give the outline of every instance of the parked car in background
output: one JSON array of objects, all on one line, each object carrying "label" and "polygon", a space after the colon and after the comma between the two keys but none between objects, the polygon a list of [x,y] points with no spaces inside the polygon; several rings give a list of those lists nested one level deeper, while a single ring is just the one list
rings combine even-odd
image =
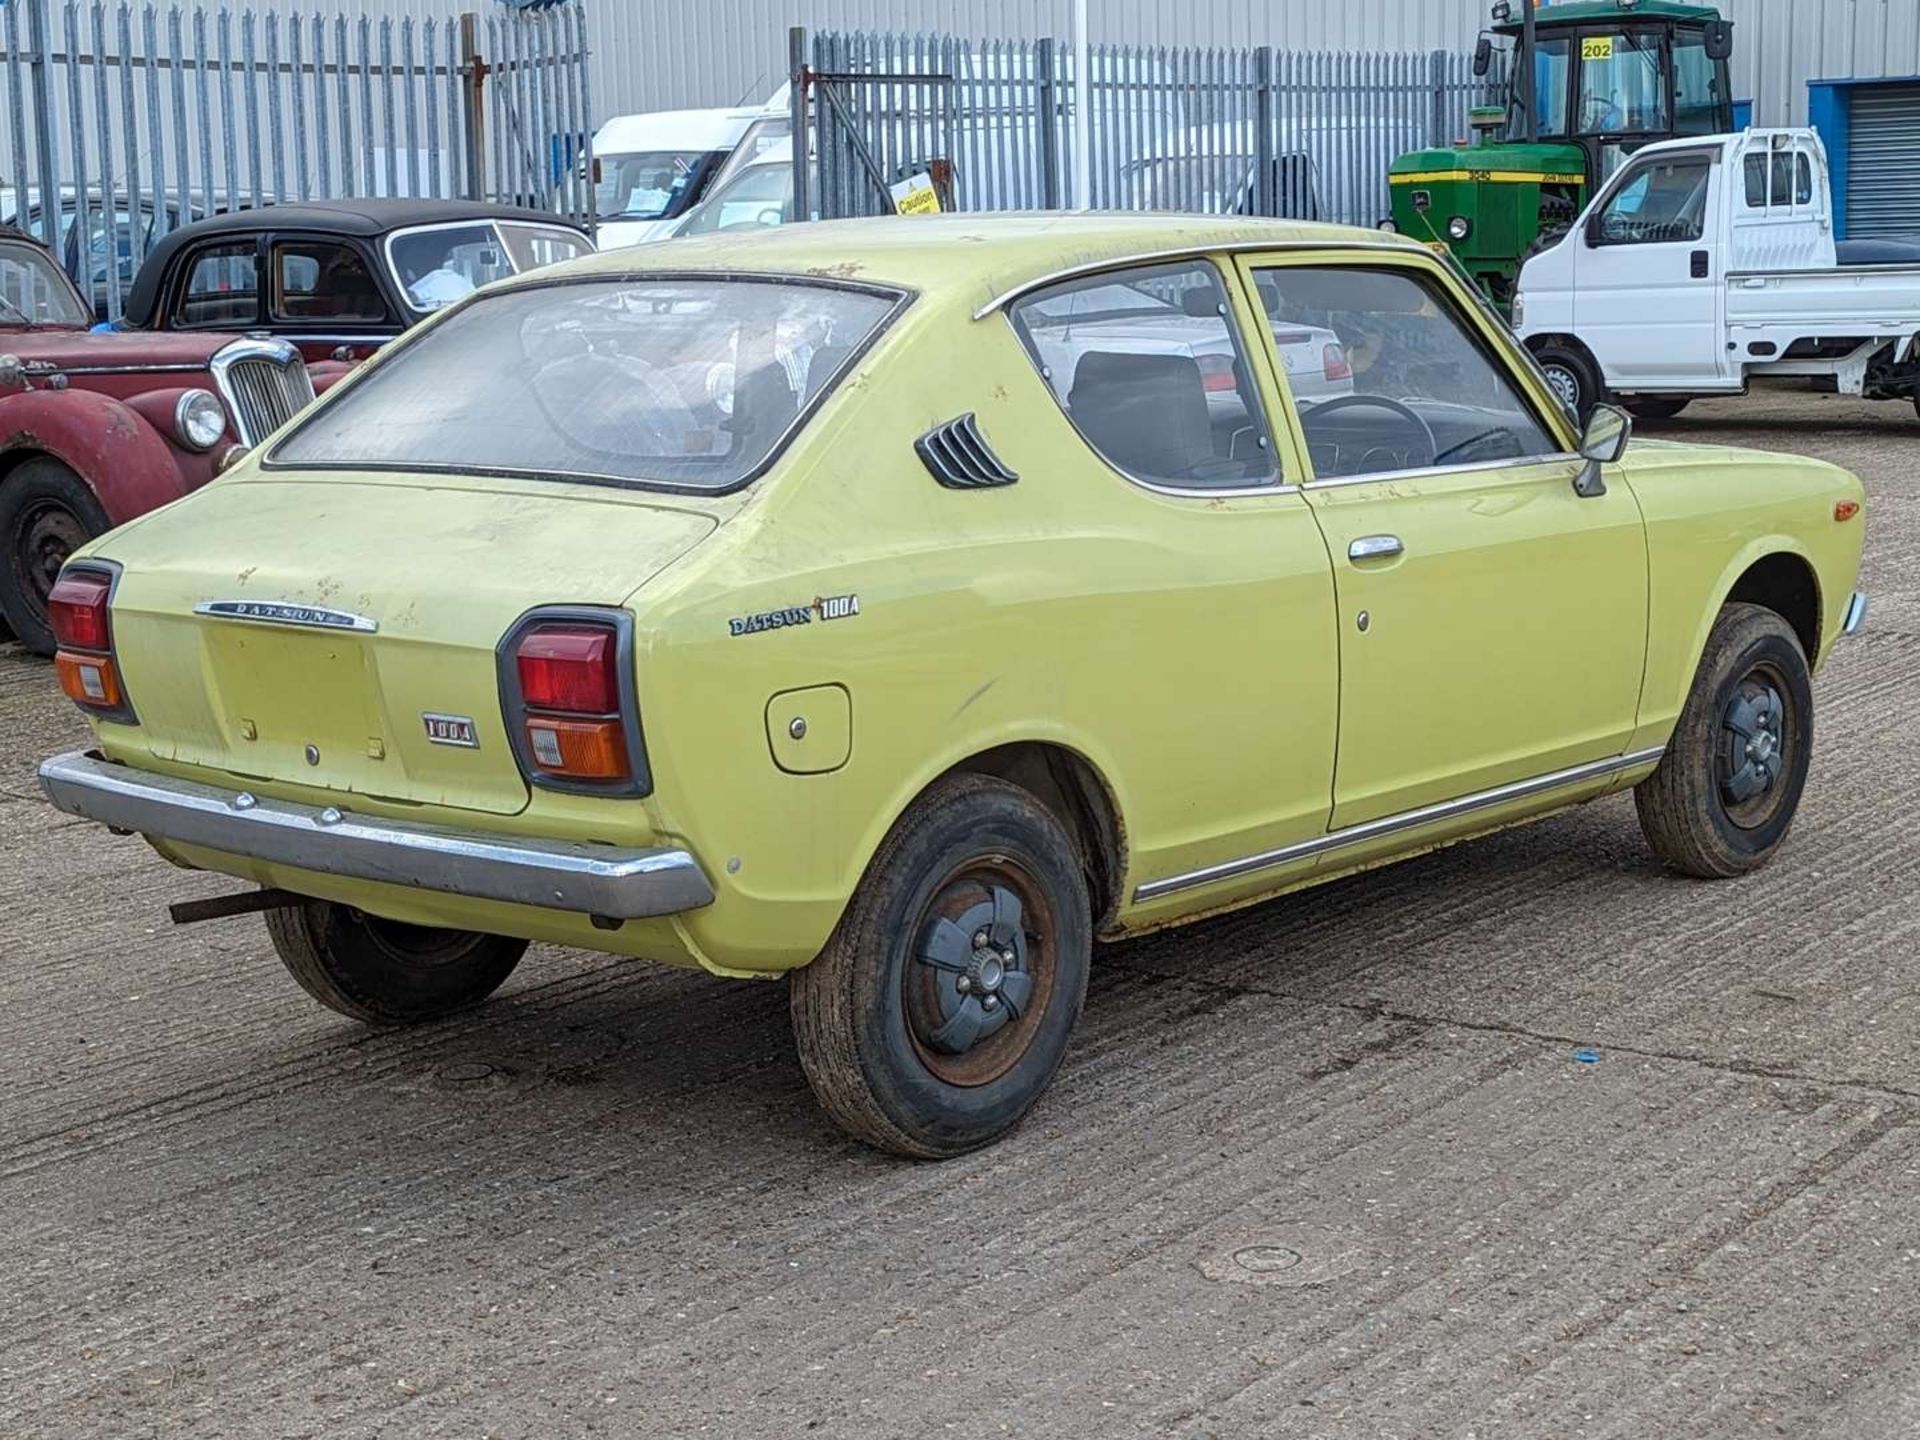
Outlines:
[{"label": "parked car in background", "polygon": [[793,223],[793,198],[792,139],[789,134],[771,137],[747,159],[730,165],[701,201],[666,231],[664,238],[766,228]]},{"label": "parked car in background", "polygon": [[[67,556],[91,538],[204,484],[245,447],[257,444],[313,397],[316,382],[291,344],[228,334],[164,335],[89,332],[92,318],[83,296],[45,248],[17,231],[0,230],[0,617],[6,630],[38,654],[54,652],[47,597]],[[322,387],[344,369],[318,366]]]},{"label": "parked car in background", "polygon": [[[70,276],[85,276],[81,286],[96,319],[109,319],[115,284],[122,302],[130,291],[141,257],[151,247],[158,235],[207,214],[210,207],[196,195],[185,208],[173,197],[158,205],[148,196],[136,202],[123,192],[116,195],[111,211],[105,203],[104,192],[95,187],[86,197],[86,235],[81,234],[81,196],[76,186],[63,188],[53,252]],[[38,190],[29,188],[23,191],[0,189],[0,226],[15,227],[37,238],[45,238]]]},{"label": "parked car in background", "polygon": [[1513,323],[1565,401],[1582,414],[1611,394],[1644,417],[1676,416],[1695,396],[1744,393],[1752,384],[1778,382],[1920,404],[1920,245],[1897,241],[1837,242],[1827,154],[1817,131],[1768,128],[1666,141],[1637,150],[1602,187],[1576,225],[1524,263],[1513,305]]},{"label": "parked car in background", "polygon": [[131,328],[176,331],[242,331],[276,336],[297,346],[308,359],[364,357],[420,319],[492,280],[592,252],[592,243],[584,229],[550,212],[464,200],[365,198],[276,205],[221,214],[174,231],[161,240],[143,263],[128,296],[124,323]]},{"label": "parked car in background", "polygon": [[695,109],[617,116],[598,129],[593,139],[593,187],[597,246],[604,251],[665,237],[674,222],[700,199],[761,109]]},{"label": "parked car in background", "polygon": [[[598,256],[491,288],[393,345],[209,488],[77,555],[56,588],[64,673],[99,747],[46,760],[40,778],[63,811],[148,837],[170,860],[252,882],[275,948],[306,992],[345,1015],[386,1025],[425,1021],[484,999],[537,939],[753,977],[788,973],[794,1035],[815,1094],[847,1130],[889,1151],[944,1157],[990,1142],[1020,1121],[1060,1064],[1083,1004],[1095,937],[1123,938],[1350,873],[1633,786],[1653,851],[1697,877],[1752,872],[1781,848],[1808,776],[1815,669],[1860,621],[1861,484],[1829,464],[1721,447],[1629,447],[1630,418],[1605,406],[1580,430],[1505,326],[1442,259],[1414,242],[1354,228],[1187,217],[961,215],[791,226]],[[1272,315],[1312,316],[1354,356],[1351,393],[1307,401],[1280,356]]]}]

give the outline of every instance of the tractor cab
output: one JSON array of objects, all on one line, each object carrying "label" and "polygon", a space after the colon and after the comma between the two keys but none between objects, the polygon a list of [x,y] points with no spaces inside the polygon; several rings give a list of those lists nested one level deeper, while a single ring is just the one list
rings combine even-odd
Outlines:
[{"label": "tractor cab", "polygon": [[1503,57],[1505,81],[1471,117],[1476,139],[1401,156],[1391,167],[1392,227],[1452,253],[1503,310],[1510,301],[1520,266],[1542,235],[1555,236],[1573,222],[1588,197],[1634,150],[1653,142],[1682,136],[1727,133],[1735,127],[1728,69],[1732,26],[1709,7],[1670,0],[1573,0],[1514,12],[1511,0],[1499,0],[1475,51],[1475,74],[1490,78]]}]

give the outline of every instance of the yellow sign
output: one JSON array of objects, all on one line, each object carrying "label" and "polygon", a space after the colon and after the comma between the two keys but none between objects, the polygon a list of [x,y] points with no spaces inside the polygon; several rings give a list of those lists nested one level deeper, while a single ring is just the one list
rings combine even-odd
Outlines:
[{"label": "yellow sign", "polygon": [[1584,61],[1610,61],[1614,55],[1615,39],[1611,36],[1583,37],[1581,44],[1581,56]]},{"label": "yellow sign", "polygon": [[891,187],[891,192],[897,213],[903,215],[937,214],[942,212],[938,193],[929,177],[923,174],[913,176]]}]

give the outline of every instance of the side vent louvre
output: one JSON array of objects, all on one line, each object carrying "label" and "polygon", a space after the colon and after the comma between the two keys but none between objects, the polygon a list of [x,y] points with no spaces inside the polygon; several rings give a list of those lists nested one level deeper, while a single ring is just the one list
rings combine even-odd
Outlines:
[{"label": "side vent louvre", "polygon": [[915,450],[938,483],[947,488],[968,489],[1001,487],[1016,483],[1018,475],[1004,464],[988,445],[980,433],[974,413],[968,413],[933,428],[915,442]]}]

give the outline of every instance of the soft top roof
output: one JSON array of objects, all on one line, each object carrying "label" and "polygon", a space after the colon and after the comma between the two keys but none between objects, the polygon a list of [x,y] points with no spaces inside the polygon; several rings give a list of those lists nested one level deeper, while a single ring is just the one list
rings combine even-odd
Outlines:
[{"label": "soft top roof", "polygon": [[581,229],[568,218],[543,210],[469,200],[368,197],[278,204],[225,212],[181,227],[165,235],[148,255],[132,283],[125,307],[127,322],[137,327],[149,324],[157,301],[160,280],[179,250],[197,241],[231,235],[241,237],[272,230],[300,230],[359,237],[379,237],[393,231],[415,226],[500,219]]}]

